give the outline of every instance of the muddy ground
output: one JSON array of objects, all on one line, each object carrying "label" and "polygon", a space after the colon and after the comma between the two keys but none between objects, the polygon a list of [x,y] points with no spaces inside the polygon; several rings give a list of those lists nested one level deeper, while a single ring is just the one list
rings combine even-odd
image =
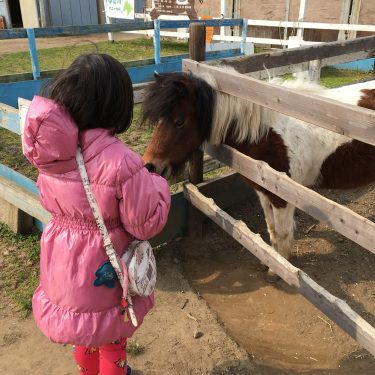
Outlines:
[{"label": "muddy ground", "polygon": [[[157,295],[157,306],[133,339],[145,347],[144,354],[129,358],[136,374],[166,374],[170,375],[207,374],[256,374],[273,375],[296,374],[343,375],[375,373],[375,359],[322,313],[282,281],[271,285],[266,282],[259,261],[211,222],[204,224],[204,236],[202,240],[193,242],[185,239],[171,243],[158,253],[159,275]],[[375,326],[375,256],[299,211],[296,216],[296,239],[292,263],[302,269],[334,295],[347,301],[356,312]],[[21,319],[2,295],[0,315],[0,366],[2,374],[61,375],[76,374],[70,348],[52,344],[38,332],[31,318]],[[373,220],[375,216],[375,187],[366,187],[360,190],[336,193],[325,190],[326,196],[348,206],[355,211]],[[228,210],[236,218],[245,220],[253,231],[259,232],[267,241],[268,237],[260,205],[255,197]],[[203,337],[194,338],[195,331],[202,331]]]},{"label": "muddy ground", "polygon": [[[279,374],[375,374],[375,358],[360,346],[336,325],[284,282],[279,280],[274,286],[266,282],[259,261],[213,223],[206,223],[203,241],[192,246],[186,242],[186,247],[182,249],[183,269],[193,288],[201,294],[212,310],[216,312],[228,333],[251,355],[257,368],[264,374],[274,375]],[[303,270],[332,294],[344,300],[359,314],[371,324],[375,325],[375,256],[371,253],[300,211],[296,213],[296,240],[293,251],[292,263]],[[368,186],[361,189],[346,192],[320,191],[327,197],[345,205],[356,212],[374,221],[375,217],[375,187]],[[258,232],[268,241],[268,236],[261,208],[256,198],[232,207],[228,212],[236,218],[244,220],[254,232]]]}]

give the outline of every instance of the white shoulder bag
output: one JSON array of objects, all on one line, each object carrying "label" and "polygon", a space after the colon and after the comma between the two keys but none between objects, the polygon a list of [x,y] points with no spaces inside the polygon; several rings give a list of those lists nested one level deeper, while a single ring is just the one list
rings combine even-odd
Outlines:
[{"label": "white shoulder bag", "polygon": [[[122,307],[128,311],[132,324],[136,327],[138,324],[133,308],[131,295],[149,296],[154,290],[156,282],[156,263],[152,248],[148,241],[142,241],[134,240],[120,259],[113,247],[103,219],[100,212],[95,198],[92,192],[80,147],[78,147],[76,154],[76,158],[80,175],[84,186],[85,192],[96,222],[103,240],[104,248],[123,290],[123,297],[121,303]],[[124,316],[128,315],[125,310]]]}]

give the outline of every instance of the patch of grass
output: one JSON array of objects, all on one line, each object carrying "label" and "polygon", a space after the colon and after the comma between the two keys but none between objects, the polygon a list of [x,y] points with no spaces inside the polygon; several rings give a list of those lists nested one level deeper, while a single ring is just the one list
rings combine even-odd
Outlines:
[{"label": "patch of grass", "polygon": [[14,133],[0,127],[0,163],[1,163],[13,169],[31,179],[35,181],[38,174],[37,169],[32,166],[27,159],[23,156],[21,140],[20,136]]},{"label": "patch of grass", "polygon": [[[43,70],[62,69],[68,67],[75,58],[84,53],[99,52],[108,54],[123,62],[125,61],[140,60],[154,57],[153,38],[138,38],[133,40],[119,41],[112,43],[106,41],[94,43],[87,40],[80,43],[69,46],[44,49],[38,50],[40,69]],[[29,52],[24,52],[1,54],[0,59],[0,75],[13,74],[27,72],[31,71]],[[161,52],[162,56],[173,55],[188,53],[188,43],[165,40],[161,40]]]},{"label": "patch of grass", "polygon": [[[371,77],[372,77],[372,72],[365,72],[357,70],[343,70],[332,67],[324,67],[321,71],[321,77],[320,82],[322,86],[329,88],[333,88],[341,86],[347,84],[354,83],[357,81]],[[282,76],[283,79],[294,79],[293,74],[287,74]]]},{"label": "patch of grass", "polygon": [[40,249],[39,245],[40,237],[40,233],[35,233],[26,236],[13,233],[6,225],[0,223],[0,236],[3,247],[1,258],[2,258],[0,269],[0,288],[15,306],[20,313],[25,316],[29,315],[31,311],[31,301],[32,295],[38,283],[39,275],[39,259]]},{"label": "patch of grass", "polygon": [[132,125],[128,131],[117,136],[119,139],[128,146],[134,151],[142,156],[148,143],[151,137],[152,132],[152,128],[145,126],[140,126],[141,110],[141,105],[137,104],[134,108]]},{"label": "patch of grass", "polygon": [[145,352],[145,347],[142,345],[134,341],[129,341],[127,344],[127,353],[131,356],[137,356]]},{"label": "patch of grass", "polygon": [[359,80],[367,78],[372,77],[372,72],[365,72],[357,70],[342,70],[332,67],[323,67],[321,73],[321,84],[328,88],[332,88],[352,83]]}]

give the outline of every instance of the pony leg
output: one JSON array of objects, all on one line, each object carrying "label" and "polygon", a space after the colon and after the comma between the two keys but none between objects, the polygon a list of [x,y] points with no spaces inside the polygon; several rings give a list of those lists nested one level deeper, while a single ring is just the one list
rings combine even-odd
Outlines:
[{"label": "pony leg", "polygon": [[277,243],[275,230],[274,211],[273,213],[274,208],[268,197],[263,193],[257,190],[257,194],[264,212],[266,224],[270,239],[271,244],[273,248],[277,250]]},{"label": "pony leg", "polygon": [[285,208],[273,208],[274,219],[276,239],[277,245],[277,250],[284,258],[288,259],[290,255],[292,249],[294,237],[294,216],[295,206],[288,203]]},{"label": "pony leg", "polygon": [[[284,258],[288,259],[290,255],[293,243],[294,235],[294,212],[295,208],[293,205],[287,204],[285,208],[277,208],[273,206],[273,213],[274,223],[275,235],[277,246],[273,246]],[[276,282],[281,278],[270,268],[268,271],[266,278],[268,282],[272,283]]]},{"label": "pony leg", "polygon": [[[268,232],[270,239],[271,245],[277,252],[277,242],[275,229],[274,212],[274,207],[269,199],[267,195],[257,190],[257,194],[259,198],[264,214]],[[270,282],[274,282],[278,280],[277,275],[270,271],[266,265],[262,263],[262,270],[264,271],[268,270],[267,279]]]}]

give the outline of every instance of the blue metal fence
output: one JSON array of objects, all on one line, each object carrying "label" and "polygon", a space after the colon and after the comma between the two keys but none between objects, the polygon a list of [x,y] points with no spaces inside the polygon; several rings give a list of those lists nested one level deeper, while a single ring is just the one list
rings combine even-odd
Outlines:
[{"label": "blue metal fence", "polygon": [[154,62],[148,65],[132,67],[126,67],[134,83],[140,83],[152,80],[154,71],[164,72],[181,70],[182,59],[187,57],[187,55],[183,55],[171,57],[161,57],[160,42],[160,29],[168,29],[187,28],[191,22],[197,22],[203,23],[208,26],[222,27],[227,26],[242,26],[243,30],[242,35],[241,48],[217,52],[211,52],[207,53],[207,60],[237,56],[244,54],[247,32],[247,19],[220,19],[218,20],[156,20],[152,22],[146,22],[136,21],[102,25],[71,26],[38,28],[32,29],[12,29],[0,31],[0,39],[8,39],[27,38],[29,43],[29,47],[32,70],[34,81],[25,81],[5,83],[0,83],[0,102],[17,107],[17,99],[19,95],[30,100],[38,91],[45,80],[41,78],[41,72],[39,66],[39,61],[36,43],[36,38],[41,38],[54,36],[83,35],[112,32],[127,31],[150,30],[154,29]]}]

